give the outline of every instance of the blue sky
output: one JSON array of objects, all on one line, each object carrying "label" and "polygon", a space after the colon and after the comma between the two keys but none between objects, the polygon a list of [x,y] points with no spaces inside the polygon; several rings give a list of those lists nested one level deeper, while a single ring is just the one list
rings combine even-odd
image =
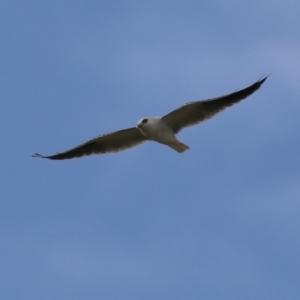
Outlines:
[{"label": "blue sky", "polygon": [[[3,299],[173,299],[300,299],[300,255],[300,158],[300,86],[299,1],[187,1],[3,1],[0,6],[1,62],[1,96],[0,129],[2,141],[0,179],[1,195],[0,226],[0,288]],[[260,90],[246,100],[201,125],[182,131],[178,137],[191,148],[181,155],[167,147],[151,142],[121,153],[64,161],[52,161],[32,158],[31,154],[37,152],[47,155],[66,150],[100,134],[134,126],[141,117],[164,115],[186,102],[214,97],[246,87],[268,73],[272,73]]]}]

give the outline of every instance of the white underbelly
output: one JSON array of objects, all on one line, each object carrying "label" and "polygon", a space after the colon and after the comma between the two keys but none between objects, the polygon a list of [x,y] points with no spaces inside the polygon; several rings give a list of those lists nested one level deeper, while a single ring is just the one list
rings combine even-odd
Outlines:
[{"label": "white underbelly", "polygon": [[167,145],[177,140],[174,133],[171,128],[164,124],[156,124],[153,126],[148,126],[140,129],[142,133],[147,139],[155,141],[163,144],[167,144]]}]

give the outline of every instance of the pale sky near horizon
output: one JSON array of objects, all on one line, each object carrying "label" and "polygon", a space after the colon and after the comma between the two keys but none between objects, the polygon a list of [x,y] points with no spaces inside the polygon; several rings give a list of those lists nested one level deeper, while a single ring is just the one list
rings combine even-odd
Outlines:
[{"label": "pale sky near horizon", "polygon": [[[12,300],[78,299],[167,299],[246,299],[300,299],[300,157],[300,84],[299,1],[155,1],[16,1],[0,3],[1,37],[0,57],[1,95],[0,129],[2,140],[0,178],[1,197],[0,222],[0,298]],[[133,126],[143,117],[163,115],[187,102],[215,97],[244,88],[271,72],[271,75],[260,89],[249,98],[202,124],[182,131],[178,136],[191,149],[181,155],[165,146],[150,142],[120,153],[63,161],[50,161],[30,157],[35,152],[47,155],[66,150],[101,134]]]}]

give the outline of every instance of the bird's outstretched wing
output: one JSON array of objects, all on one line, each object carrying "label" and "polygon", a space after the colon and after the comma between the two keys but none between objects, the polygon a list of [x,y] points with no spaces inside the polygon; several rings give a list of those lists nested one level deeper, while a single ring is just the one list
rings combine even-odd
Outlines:
[{"label": "bird's outstretched wing", "polygon": [[212,117],[226,108],[244,99],[259,89],[264,82],[268,76],[267,76],[248,87],[239,91],[219,97],[211,99],[193,102],[188,103],[166,115],[162,118],[173,130],[176,134],[185,127],[195,125]]},{"label": "bird's outstretched wing", "polygon": [[95,154],[101,154],[121,151],[135,146],[147,140],[146,139],[139,130],[138,128],[135,127],[127,129],[107,134],[102,135],[76,147],[64,152],[49,156],[44,156],[36,153],[32,157],[40,157],[55,160],[69,159],[79,157]]}]

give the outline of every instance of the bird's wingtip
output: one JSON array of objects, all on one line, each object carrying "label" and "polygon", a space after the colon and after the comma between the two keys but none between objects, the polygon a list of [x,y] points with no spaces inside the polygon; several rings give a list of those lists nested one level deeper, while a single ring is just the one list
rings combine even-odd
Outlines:
[{"label": "bird's wingtip", "polygon": [[30,156],[32,157],[45,158],[46,158],[46,157],[40,154],[36,153]]},{"label": "bird's wingtip", "polygon": [[267,74],[269,75],[263,75],[258,81],[259,83],[263,83],[272,73]]}]

